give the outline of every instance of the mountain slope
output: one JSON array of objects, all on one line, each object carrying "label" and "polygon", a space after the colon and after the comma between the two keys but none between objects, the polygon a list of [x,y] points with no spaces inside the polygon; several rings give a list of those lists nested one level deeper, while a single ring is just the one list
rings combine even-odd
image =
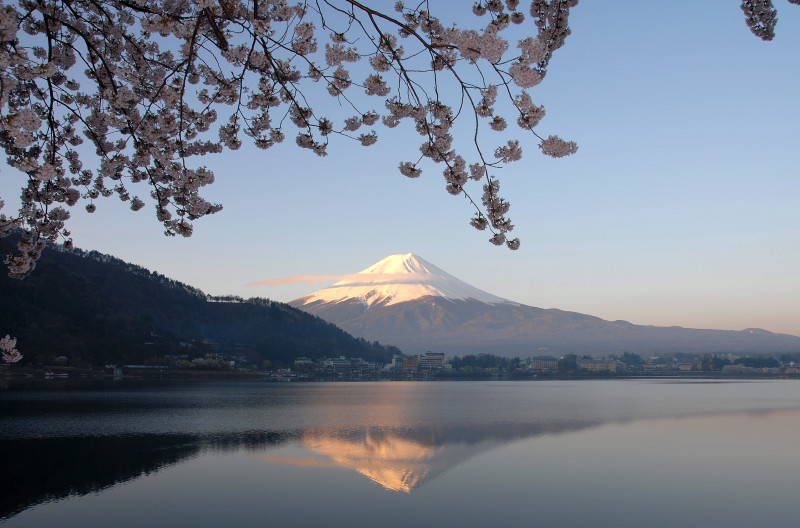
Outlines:
[{"label": "mountain slope", "polygon": [[333,325],[281,303],[264,299],[210,298],[199,290],[107,255],[77,251],[67,252],[47,249],[43,254],[33,274],[21,281],[0,274],[0,331],[15,336],[26,363],[52,363],[55,357],[62,355],[97,365],[107,363],[141,363],[149,357],[166,354],[201,355],[205,352],[221,350],[248,356],[253,361],[291,362],[298,356],[319,357],[344,355],[382,361],[390,359],[393,351],[353,337]]},{"label": "mountain slope", "polygon": [[409,253],[401,255],[392,255],[365,269],[313,294],[292,302],[294,306],[305,305],[314,305],[354,300],[365,308],[375,306],[389,306],[428,296],[442,297],[454,300],[464,300],[471,299],[490,304],[510,303],[511,302],[480,290],[456,278],[418,256]]},{"label": "mountain slope", "polygon": [[[396,345],[408,352],[432,350],[450,353],[487,352],[504,355],[532,355],[567,352],[598,355],[628,351],[643,354],[670,352],[719,353],[728,352],[751,353],[800,352],[800,337],[778,334],[756,329],[740,331],[707,330],[636,325],[623,321],[607,321],[593,316],[553,309],[544,309],[518,304],[489,294],[466,284],[415,255],[392,255],[375,265],[336,284],[290,303],[294,306],[338,325],[354,335]],[[446,288],[449,284],[458,284],[458,289]],[[420,272],[420,265],[428,272]]]}]

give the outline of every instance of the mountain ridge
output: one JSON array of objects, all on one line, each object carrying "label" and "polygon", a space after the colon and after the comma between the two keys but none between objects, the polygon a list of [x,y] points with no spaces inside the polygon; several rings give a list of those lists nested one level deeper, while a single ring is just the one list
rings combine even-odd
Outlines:
[{"label": "mountain ridge", "polygon": [[269,360],[276,364],[291,365],[297,356],[317,358],[343,355],[387,362],[396,350],[350,336],[342,329],[280,302],[258,298],[246,300],[236,297],[212,297],[195,288],[111,256],[92,251],[47,249],[43,253],[33,274],[23,280],[0,276],[0,310],[3,336],[6,332],[17,338],[17,346],[27,364],[53,364],[57,356],[98,365],[109,363],[140,364],[155,356],[173,354],[203,357],[206,352],[223,351],[248,358],[253,365]]},{"label": "mountain ridge", "polygon": [[[340,283],[331,287],[337,292],[333,295],[323,289],[290,302],[295,307],[318,316],[343,328],[353,335],[395,345],[408,352],[438,351],[454,354],[487,352],[503,355],[533,355],[572,353],[603,355],[628,351],[646,354],[670,352],[715,353],[764,353],[800,351],[800,337],[751,328],[739,331],[639,325],[625,321],[608,321],[595,316],[556,309],[546,309],[525,305],[497,297],[466,284],[410,252],[404,255],[393,255],[364,270],[376,270],[387,259],[399,260],[412,258],[438,271],[436,276],[450,277],[481,294],[476,296],[448,297],[442,289],[431,295],[419,294],[419,290],[402,290],[413,285],[414,272],[407,272],[406,279],[390,278],[395,298],[403,301],[383,302],[386,298],[375,287],[373,295],[378,299],[368,303],[361,296],[371,294],[369,287],[361,285],[348,296]],[[481,298],[498,299],[502,302],[483,302]],[[396,262],[392,262],[392,270],[403,268]],[[367,274],[361,272],[348,278]]]}]

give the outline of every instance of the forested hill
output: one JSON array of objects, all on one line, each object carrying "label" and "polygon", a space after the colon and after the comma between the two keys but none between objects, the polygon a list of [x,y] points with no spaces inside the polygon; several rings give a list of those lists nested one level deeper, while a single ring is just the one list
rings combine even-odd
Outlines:
[{"label": "forested hill", "polygon": [[194,288],[116,258],[96,252],[66,251],[46,249],[31,276],[21,280],[9,278],[4,269],[0,276],[0,336],[9,334],[17,338],[17,347],[24,356],[23,363],[36,365],[51,364],[59,356],[68,357],[70,364],[145,363],[163,355],[187,355],[191,358],[215,352],[244,356],[257,366],[270,359],[275,365],[289,364],[297,357],[360,357],[370,361],[386,361],[398,350],[355,338],[333,325],[282,303],[261,299],[243,300],[235,297],[213,298]]}]

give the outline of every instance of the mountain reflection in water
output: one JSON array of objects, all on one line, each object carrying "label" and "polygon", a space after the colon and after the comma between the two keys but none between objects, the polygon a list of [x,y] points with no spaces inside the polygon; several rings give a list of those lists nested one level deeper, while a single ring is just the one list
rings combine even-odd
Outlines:
[{"label": "mountain reflection in water", "polygon": [[[41,504],[126,487],[156,473],[170,475],[179,471],[175,466],[193,460],[185,467],[204,467],[202,463],[217,460],[260,460],[264,463],[247,465],[265,481],[280,488],[282,478],[298,478],[302,490],[316,478],[278,468],[274,465],[334,468],[354,472],[395,493],[383,493],[387,502],[409,493],[422,500],[430,493],[441,493],[437,486],[424,485],[480,455],[533,438],[553,448],[546,436],[646,420],[799,409],[800,384],[788,382],[665,382],[653,380],[509,383],[390,383],[269,385],[256,383],[219,383],[152,386],[122,386],[106,390],[68,391],[0,391],[0,522]],[[550,456],[547,450],[527,451],[521,465],[547,464]],[[330,472],[320,485],[326,494],[335,490],[341,476]],[[180,487],[165,487],[166,500],[182,497]],[[203,475],[213,487],[217,473]],[[233,475],[227,485],[237,486],[239,475]],[[564,435],[558,440],[568,442],[575,435]]]},{"label": "mountain reflection in water", "polygon": [[[221,452],[245,449],[264,461],[291,465],[332,466],[357,471],[388,490],[409,492],[470,458],[509,442],[540,434],[574,430],[575,424],[513,424],[467,425],[448,427],[339,429],[333,428],[311,429],[304,431],[245,431],[228,434],[193,435],[136,435],[0,440],[0,488],[6,490],[0,497],[0,520],[39,503],[97,492],[123,482],[139,478],[208,452]],[[270,456],[268,450],[289,443],[299,443],[312,454],[321,455],[324,459]]]},{"label": "mountain reflection in water", "polygon": [[324,457],[293,458],[263,455],[258,458],[268,462],[304,466],[334,466],[356,471],[388,490],[408,493],[450,469],[480,454],[507,443],[546,433],[554,434],[576,428],[574,424],[562,423],[544,424],[493,424],[390,429],[374,427],[356,431],[344,429],[328,428],[308,431],[302,434],[301,444],[313,454]]}]

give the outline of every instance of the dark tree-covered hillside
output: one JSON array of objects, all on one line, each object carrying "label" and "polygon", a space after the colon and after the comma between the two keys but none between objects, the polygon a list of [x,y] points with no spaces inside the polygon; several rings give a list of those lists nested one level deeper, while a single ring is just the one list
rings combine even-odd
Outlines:
[{"label": "dark tree-covered hillside", "polygon": [[3,331],[15,336],[25,364],[52,364],[58,356],[68,357],[70,364],[143,363],[150,358],[171,354],[199,356],[215,350],[245,355],[253,363],[270,360],[275,364],[289,363],[299,356],[318,357],[343,355],[381,361],[389,359],[394,349],[353,337],[337,327],[287,305],[265,299],[213,298],[196,289],[116,258],[95,252],[46,250],[38,264],[36,272],[24,280],[13,279],[0,273],[0,321]]}]

